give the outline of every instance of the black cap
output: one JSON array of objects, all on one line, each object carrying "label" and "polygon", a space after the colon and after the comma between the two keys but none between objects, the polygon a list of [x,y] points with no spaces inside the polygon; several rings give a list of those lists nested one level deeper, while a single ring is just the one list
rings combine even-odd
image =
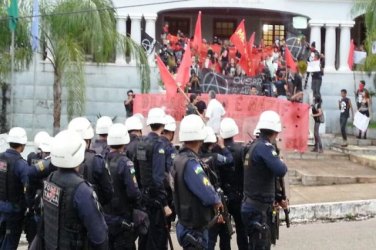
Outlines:
[{"label": "black cap", "polygon": [[315,41],[311,43],[311,47],[316,48],[316,44]]}]

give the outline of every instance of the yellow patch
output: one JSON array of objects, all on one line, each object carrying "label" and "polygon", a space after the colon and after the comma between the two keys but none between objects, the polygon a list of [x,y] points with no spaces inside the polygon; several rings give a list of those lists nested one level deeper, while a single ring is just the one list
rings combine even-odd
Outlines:
[{"label": "yellow patch", "polygon": [[43,163],[43,161],[39,161],[37,164],[38,168],[41,172],[45,169],[45,167]]},{"label": "yellow patch", "polygon": [[206,186],[210,186],[211,185],[209,179],[208,181],[207,177],[204,177],[203,180],[203,184]]}]

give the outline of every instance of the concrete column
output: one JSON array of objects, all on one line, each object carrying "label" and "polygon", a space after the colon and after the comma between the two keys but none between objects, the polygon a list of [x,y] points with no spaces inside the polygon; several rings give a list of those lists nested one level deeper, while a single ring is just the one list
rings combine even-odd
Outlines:
[{"label": "concrete column", "polygon": [[[117,18],[116,27],[118,33],[125,36],[126,34],[126,21],[127,17],[122,16],[118,16]],[[114,61],[118,64],[125,64],[126,62],[125,55],[121,45],[120,44],[117,46],[116,57],[116,61]]]},{"label": "concrete column", "polygon": [[340,62],[339,71],[349,71],[352,69],[350,69],[348,64],[348,60],[350,45],[350,41],[351,37],[350,30],[353,26],[355,24],[354,20],[349,22],[344,22],[340,23],[340,29],[341,27],[340,36]]},{"label": "concrete column", "polygon": [[313,41],[314,42],[316,43],[316,50],[320,52],[321,52],[321,27],[323,26],[323,22],[315,20],[311,20],[309,21],[310,31],[310,43],[311,45]]},{"label": "concrete column", "polygon": [[141,14],[137,15],[138,14],[132,14],[131,16],[130,14],[131,24],[131,37],[136,43],[141,44],[141,20],[142,16]]},{"label": "concrete column", "polygon": [[327,22],[325,25],[326,30],[325,45],[325,71],[336,71],[335,66],[336,45],[336,29],[339,25],[338,23],[332,22]]},{"label": "concrete column", "polygon": [[[144,15],[145,21],[145,32],[149,35],[154,39],[156,39],[155,36],[157,14],[146,14],[148,15]],[[154,55],[154,51],[149,55],[148,56],[148,60],[150,65],[153,66],[155,65]]]}]

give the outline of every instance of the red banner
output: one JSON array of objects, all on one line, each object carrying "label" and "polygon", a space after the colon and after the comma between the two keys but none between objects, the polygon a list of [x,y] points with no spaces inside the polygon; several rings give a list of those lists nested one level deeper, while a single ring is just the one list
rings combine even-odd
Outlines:
[{"label": "red banner", "polygon": [[[226,112],[226,117],[230,117],[234,119],[239,127],[240,134],[234,139],[246,142],[250,140],[250,135],[252,135],[257,123],[260,114],[266,110],[273,110],[279,113],[282,120],[283,130],[279,136],[282,141],[282,148],[288,150],[297,150],[301,152],[306,151],[309,132],[309,105],[305,104],[295,103],[288,101],[275,98],[261,96],[239,95],[217,95],[217,99],[224,105]],[[165,107],[167,113],[171,115],[178,121],[184,118],[186,102],[182,95],[178,94],[172,98],[167,99],[164,94],[137,94],[134,103],[134,113],[141,113],[146,116],[149,109],[155,107]],[[202,94],[199,98],[207,103],[208,99],[207,94]]]}]

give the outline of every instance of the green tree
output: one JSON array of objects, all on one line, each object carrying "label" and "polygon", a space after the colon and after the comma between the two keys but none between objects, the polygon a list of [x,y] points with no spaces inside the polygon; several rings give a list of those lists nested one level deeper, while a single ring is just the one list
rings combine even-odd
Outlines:
[{"label": "green tree", "polygon": [[[8,132],[7,115],[7,105],[9,101],[9,95],[7,94],[10,88],[11,60],[11,53],[10,49],[11,45],[11,32],[9,28],[9,23],[8,19],[7,6],[0,4],[0,85],[1,93],[0,97],[1,101],[0,116],[0,133]],[[15,71],[19,71],[28,67],[32,59],[32,53],[29,36],[28,23],[26,19],[20,19],[17,23],[15,31]],[[20,15],[22,15],[26,12],[22,9],[20,9]]]},{"label": "green tree", "polygon": [[98,64],[113,61],[117,46],[123,49],[123,52],[135,57],[141,77],[141,90],[146,93],[150,87],[150,70],[147,61],[147,57],[142,47],[129,38],[121,35],[116,30],[116,25],[115,12],[111,0],[58,0],[56,1],[45,1],[41,3],[40,9],[42,17],[40,22],[42,46],[48,51],[50,58],[47,58],[52,64],[54,72],[53,95],[54,102],[53,117],[53,122],[54,134],[60,130],[62,95],[63,82],[67,88],[67,107],[68,119],[70,119],[75,115],[83,115],[85,104],[85,84],[84,71],[85,59],[89,57]]},{"label": "green tree", "polygon": [[354,0],[353,15],[356,16],[364,13],[366,30],[366,35],[365,46],[367,53],[367,58],[365,62],[364,69],[369,72],[376,70],[376,55],[372,53],[372,44],[376,39],[376,0]]}]

